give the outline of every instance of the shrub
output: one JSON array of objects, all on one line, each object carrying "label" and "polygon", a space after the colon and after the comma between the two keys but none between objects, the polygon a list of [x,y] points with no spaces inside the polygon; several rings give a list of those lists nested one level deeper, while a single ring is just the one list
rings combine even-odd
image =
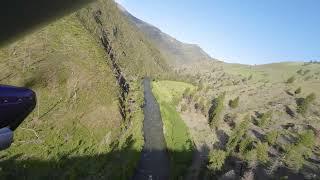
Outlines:
[{"label": "shrub", "polygon": [[214,99],[210,109],[209,112],[209,123],[211,127],[213,127],[217,128],[220,124],[221,117],[220,117],[223,110],[224,105],[223,101],[224,102],[225,95],[226,93],[224,92],[215,99]]},{"label": "shrub", "polygon": [[294,93],[296,94],[300,94],[301,92],[301,87],[300,87],[296,89]]},{"label": "shrub", "polygon": [[268,132],[265,137],[265,139],[270,145],[274,145],[276,142],[279,134],[278,131],[274,130],[269,132]]},{"label": "shrub", "polygon": [[313,131],[312,130],[308,130],[304,132],[299,135],[299,144],[300,144],[306,147],[311,148],[314,146],[315,142],[315,136]]},{"label": "shrub", "polygon": [[268,145],[267,143],[263,143],[259,142],[256,148],[257,153],[257,157],[258,161],[262,162],[263,163],[267,163],[268,161]]},{"label": "shrub", "polygon": [[214,150],[209,153],[209,158],[208,169],[215,171],[219,171],[223,169],[222,168],[224,164],[225,160],[227,156],[227,153],[225,151],[221,150]]},{"label": "shrub", "polygon": [[239,104],[239,96],[233,100],[230,100],[229,102],[229,106],[232,108],[237,108]]},{"label": "shrub", "polygon": [[244,120],[237,126],[236,127],[230,136],[227,144],[226,148],[229,154],[230,153],[236,148],[236,147],[240,141],[247,131],[249,126],[250,120],[250,116],[246,116]]},{"label": "shrub", "polygon": [[242,155],[243,155],[249,152],[252,148],[253,139],[249,137],[244,138],[240,143],[239,146],[239,150]]},{"label": "shrub", "polygon": [[267,127],[265,126],[269,125],[270,122],[272,117],[272,113],[273,112],[269,111],[265,113],[263,113],[260,117],[260,119],[257,123],[259,127]]},{"label": "shrub", "polygon": [[299,147],[297,146],[289,146],[289,148],[287,150],[284,161],[286,165],[293,169],[298,170],[302,167],[304,163],[304,159],[303,154],[299,151]]},{"label": "shrub", "polygon": [[311,102],[313,102],[315,100],[316,96],[314,93],[309,94],[306,98],[298,99],[297,102],[297,112],[303,115],[305,115],[305,113],[306,113]]},{"label": "shrub", "polygon": [[295,81],[295,77],[293,76],[289,77],[291,78],[287,78],[289,79],[285,82],[289,84],[294,82]]}]

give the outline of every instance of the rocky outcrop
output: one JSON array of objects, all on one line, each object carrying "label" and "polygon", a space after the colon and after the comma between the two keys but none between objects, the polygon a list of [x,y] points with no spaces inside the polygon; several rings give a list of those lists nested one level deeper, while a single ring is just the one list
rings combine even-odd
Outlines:
[{"label": "rocky outcrop", "polygon": [[107,30],[103,27],[101,19],[102,11],[98,10],[93,13],[93,17],[95,21],[100,29],[100,41],[106,53],[109,57],[111,61],[111,69],[112,67],[113,74],[117,81],[117,83],[119,87],[119,98],[118,96],[119,104],[119,109],[123,120],[126,120],[128,116],[126,115],[131,112],[129,111],[131,110],[127,110],[126,100],[130,90],[130,86],[125,77],[120,67],[117,62],[116,55],[113,49],[110,39],[108,38],[108,34]]}]

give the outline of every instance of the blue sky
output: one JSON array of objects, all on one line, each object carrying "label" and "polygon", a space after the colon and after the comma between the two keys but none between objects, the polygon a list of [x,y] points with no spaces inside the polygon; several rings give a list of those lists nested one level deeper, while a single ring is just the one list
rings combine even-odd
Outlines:
[{"label": "blue sky", "polygon": [[320,0],[233,0],[170,0],[116,0],[131,13],[135,16],[159,28],[164,32],[183,42],[198,44],[208,53],[213,57],[227,62],[231,62],[249,64],[263,64],[272,62],[287,61],[299,61],[320,60]]}]

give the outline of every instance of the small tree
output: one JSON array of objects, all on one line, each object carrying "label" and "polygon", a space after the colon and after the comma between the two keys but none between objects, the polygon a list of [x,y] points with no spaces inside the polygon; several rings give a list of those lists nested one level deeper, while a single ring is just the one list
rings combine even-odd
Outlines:
[{"label": "small tree", "polygon": [[300,87],[296,89],[294,93],[296,94],[300,94],[301,92],[301,87]]},{"label": "small tree", "polygon": [[237,108],[239,103],[239,96],[233,100],[230,100],[229,102],[229,106],[232,108]]},{"label": "small tree", "polygon": [[210,109],[209,112],[209,123],[211,127],[215,127],[216,128],[220,125],[221,115],[221,114],[223,110],[224,105],[224,101],[225,95],[227,93],[224,92],[215,99],[214,99]]},{"label": "small tree", "polygon": [[230,153],[236,148],[236,147],[240,141],[243,136],[244,136],[247,131],[249,127],[250,120],[250,116],[246,116],[244,120],[237,126],[236,127],[230,136],[228,141],[227,144],[226,148],[229,154]]},{"label": "small tree", "polygon": [[295,81],[295,77],[294,76],[290,76],[292,77],[288,78],[289,79],[285,82],[289,84],[290,84],[294,82]]},{"label": "small tree", "polygon": [[223,169],[222,168],[224,164],[225,160],[227,156],[227,153],[225,151],[221,150],[214,150],[209,153],[209,158],[208,169],[215,171],[219,171]]},{"label": "small tree", "polygon": [[297,102],[297,112],[303,115],[305,115],[305,113],[306,113],[308,109],[310,104],[315,100],[316,96],[314,93],[309,94],[306,98],[299,99]]}]

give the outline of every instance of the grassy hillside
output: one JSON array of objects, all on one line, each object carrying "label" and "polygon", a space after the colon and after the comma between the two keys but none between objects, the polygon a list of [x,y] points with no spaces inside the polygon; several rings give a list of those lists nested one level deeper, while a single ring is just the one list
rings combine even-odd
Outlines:
[{"label": "grassy hillside", "polygon": [[[140,77],[145,75],[156,76],[170,72],[159,52],[149,43],[144,39],[143,35],[122,16],[112,0],[103,0],[92,4],[67,17],[60,19],[14,43],[0,49],[0,83],[28,87],[37,92],[38,102],[35,110],[15,132],[15,141],[10,149],[0,152],[0,179],[85,179],[89,178],[98,179],[126,179],[131,176],[138,160],[143,143],[142,128],[143,113],[140,107],[143,102],[143,96]],[[103,32],[107,34],[109,42],[112,46],[112,56],[107,52],[100,39]],[[98,25],[94,15],[99,8],[103,25]],[[124,92],[121,82],[128,84],[128,92]],[[115,76],[121,74],[121,81]]]},{"label": "grassy hillside", "polygon": [[[264,172],[266,176],[278,178],[287,174],[292,178],[313,176],[317,174],[319,154],[320,104],[319,94],[320,86],[320,65],[316,63],[287,62],[253,66],[237,64],[230,64],[219,62],[199,63],[190,66],[183,66],[175,71],[188,76],[186,80],[191,81],[199,87],[187,105],[189,109],[207,117],[209,122],[214,119],[213,129],[220,141],[209,157],[210,162],[207,169],[209,173],[205,177],[217,178],[231,170],[240,171],[234,168],[236,160],[248,169],[242,172],[247,175],[254,174],[261,176]],[[224,155],[220,157],[214,156],[219,153]],[[310,146],[305,141],[312,142]],[[300,156],[292,155],[296,153]]]},{"label": "grassy hillside", "polygon": [[129,78],[134,75],[137,77],[141,77],[145,75],[150,76],[155,76],[164,75],[169,69],[164,59],[156,48],[153,47],[145,37],[135,26],[128,22],[127,18],[120,12],[116,4],[110,0],[99,0],[96,2],[78,12],[77,14],[81,21],[98,42],[103,35],[103,31],[106,33],[109,43],[112,47],[112,50],[115,55],[116,60],[125,75]]},{"label": "grassy hillside", "polygon": [[187,169],[191,163],[194,146],[190,137],[189,131],[186,125],[185,125],[176,109],[177,104],[181,100],[183,92],[188,88],[194,89],[194,86],[186,83],[174,81],[158,81],[152,83],[152,90],[159,104],[163,123],[164,133],[167,146],[169,153],[171,165],[171,175],[174,180],[180,177],[184,177]]}]

